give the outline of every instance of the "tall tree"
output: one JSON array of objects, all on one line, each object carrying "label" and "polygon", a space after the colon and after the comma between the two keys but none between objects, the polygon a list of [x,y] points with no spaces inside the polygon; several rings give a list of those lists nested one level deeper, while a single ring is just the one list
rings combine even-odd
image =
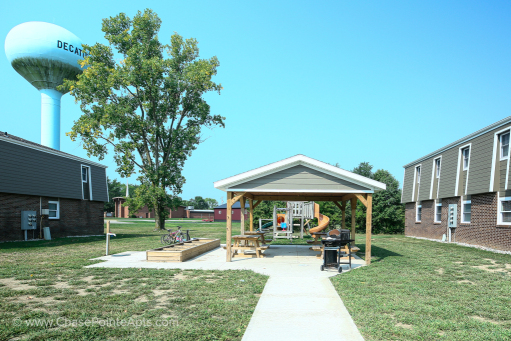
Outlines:
[{"label": "tall tree", "polygon": [[[373,173],[372,170],[373,166],[366,162],[361,162],[358,166],[353,169],[354,173],[362,175],[386,184],[386,190],[377,192],[373,194],[373,209],[372,224],[374,233],[404,233],[404,207],[401,203],[401,191],[399,188],[399,182],[386,170],[380,169]],[[365,232],[366,212],[365,206],[358,201],[356,212],[356,221],[357,231]],[[347,219],[347,225],[351,226],[350,219]],[[350,203],[348,203],[347,213],[350,209]]]},{"label": "tall tree", "polygon": [[107,212],[114,212],[115,208],[115,206],[112,199],[115,197],[120,197],[125,195],[125,185],[122,184],[116,179],[111,180],[111,179],[107,177],[108,195],[109,193],[109,201],[104,203],[104,210]]},{"label": "tall tree", "polygon": [[[79,104],[83,114],[74,124],[69,135],[72,140],[80,139],[89,156],[93,155],[102,160],[112,148],[117,166],[117,172],[124,178],[138,172],[141,185],[128,200],[128,205],[134,208],[145,205],[155,210],[157,228],[164,229],[166,216],[165,207],[174,207],[185,180],[182,174],[184,163],[201,141],[201,130],[205,127],[224,126],[224,117],[210,114],[210,107],[202,96],[211,90],[220,93],[221,85],[213,82],[211,78],[217,74],[218,58],[199,59],[198,42],[192,38],[184,40],[178,33],[171,35],[170,45],[162,44],[158,37],[162,20],[152,10],[146,9],[143,13],[139,11],[132,19],[123,13],[103,20],[102,29],[109,44],[83,45],[86,56],[81,64],[85,71],[75,80],[67,80],[61,88],[68,90]],[[122,58],[117,63],[115,51]]]},{"label": "tall tree", "polygon": [[216,199],[208,198],[204,198],[204,199],[207,204],[209,209],[212,209],[218,206],[219,206],[218,201]]}]

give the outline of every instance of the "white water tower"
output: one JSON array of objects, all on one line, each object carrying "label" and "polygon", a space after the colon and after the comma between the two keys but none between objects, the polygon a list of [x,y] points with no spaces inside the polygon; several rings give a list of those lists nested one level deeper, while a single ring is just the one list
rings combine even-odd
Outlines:
[{"label": "white water tower", "polygon": [[16,26],[8,34],[5,41],[5,51],[8,59],[15,70],[41,92],[41,144],[55,149],[60,150],[60,109],[61,97],[66,93],[56,89],[62,84],[64,79],[74,79],[83,71],[77,61],[85,58],[82,49],[82,42],[76,35],[57,25],[43,22],[27,22]]}]

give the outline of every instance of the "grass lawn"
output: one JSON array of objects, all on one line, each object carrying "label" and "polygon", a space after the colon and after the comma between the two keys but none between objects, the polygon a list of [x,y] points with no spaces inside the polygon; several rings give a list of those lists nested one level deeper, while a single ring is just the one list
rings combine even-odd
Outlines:
[{"label": "grass lawn", "polygon": [[[83,238],[63,238],[50,241],[0,243],[0,340],[18,339],[39,340],[165,340],[238,340],[242,338],[268,277],[248,271],[192,271],[145,269],[123,269],[83,268],[96,262],[88,259],[105,255],[105,237],[88,237]],[[161,246],[160,241],[161,232],[153,232],[155,223],[124,219],[133,224],[111,224],[111,230],[118,235],[111,238],[111,253],[144,250]],[[191,230],[191,237],[221,238],[225,243],[225,223],[188,223],[182,227]],[[36,319],[44,319],[54,325],[40,326],[26,326]],[[173,222],[167,224],[168,229],[178,225]],[[239,231],[239,223],[233,227]]]},{"label": "grass lawn", "polygon": [[[398,236],[378,236],[373,236],[372,249],[373,257],[371,266],[362,268],[332,278],[332,282],[361,332],[366,340],[511,340],[511,256],[493,253],[477,249]],[[356,237],[363,256],[365,236],[361,235]]]}]

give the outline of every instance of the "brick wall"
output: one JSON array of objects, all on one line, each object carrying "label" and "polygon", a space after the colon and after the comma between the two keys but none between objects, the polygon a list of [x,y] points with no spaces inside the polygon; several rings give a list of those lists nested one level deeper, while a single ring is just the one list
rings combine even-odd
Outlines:
[{"label": "brick wall", "polygon": [[434,222],[434,201],[430,200],[422,202],[422,223],[415,222],[416,203],[407,203],[405,209],[405,235],[437,239],[441,239],[443,234],[447,234],[447,217],[449,204],[457,204],[457,228],[452,236],[453,240],[457,242],[488,247],[501,250],[511,251],[511,227],[501,227],[497,226],[497,193],[487,193],[471,196],[472,207],[471,210],[471,223],[467,224],[461,222],[461,202],[460,197],[447,198],[442,200],[442,216],[440,224]]},{"label": "brick wall", "polygon": [[[104,218],[103,216],[104,202],[69,199],[60,198],[60,219],[55,220],[46,218],[43,219],[43,227],[49,226],[52,238],[79,235],[96,235],[104,233]],[[37,211],[37,229],[33,234],[38,238],[40,225],[40,197],[15,194],[0,193],[0,241],[16,240],[20,240],[24,239],[24,233],[21,229],[21,211]],[[48,208],[48,201],[53,200],[57,200],[55,198],[41,197],[43,210]],[[27,232],[28,239],[32,239],[32,230]]]},{"label": "brick wall", "polygon": [[214,219],[214,214],[213,212],[209,213],[203,213],[190,211],[186,211],[191,213],[189,213],[189,218],[202,219]]}]

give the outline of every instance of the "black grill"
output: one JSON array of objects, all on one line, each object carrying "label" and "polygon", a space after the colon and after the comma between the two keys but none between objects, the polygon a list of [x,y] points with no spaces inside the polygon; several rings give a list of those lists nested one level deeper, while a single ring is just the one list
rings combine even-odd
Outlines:
[{"label": "black grill", "polygon": [[[355,241],[350,238],[350,230],[340,229],[342,230],[334,230],[330,232],[327,238],[322,239],[323,249],[323,257],[324,261],[321,267],[322,272],[326,267],[333,267],[337,268],[339,272],[342,272],[341,264],[348,264],[351,269],[351,243]],[[347,245],[349,251],[347,255],[349,259],[349,262],[340,263],[340,258],[344,256],[341,252],[341,248]]]}]

